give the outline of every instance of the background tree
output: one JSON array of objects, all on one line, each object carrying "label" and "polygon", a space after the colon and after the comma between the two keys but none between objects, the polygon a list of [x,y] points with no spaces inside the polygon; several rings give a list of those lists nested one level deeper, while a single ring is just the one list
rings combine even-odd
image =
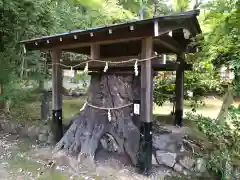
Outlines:
[{"label": "background tree", "polygon": [[[51,13],[50,9],[51,1],[24,1],[16,1],[0,0],[0,11],[2,18],[0,22],[0,34],[1,38],[0,45],[0,59],[1,63],[0,72],[1,96],[1,100],[5,99],[9,99],[9,94],[10,94],[15,83],[18,82],[21,69],[21,65],[23,60],[23,54],[22,47],[19,46],[19,41],[23,39],[38,35],[47,35],[49,32],[49,28],[52,22]],[[32,61],[35,60],[37,61],[37,59],[31,59]]]}]

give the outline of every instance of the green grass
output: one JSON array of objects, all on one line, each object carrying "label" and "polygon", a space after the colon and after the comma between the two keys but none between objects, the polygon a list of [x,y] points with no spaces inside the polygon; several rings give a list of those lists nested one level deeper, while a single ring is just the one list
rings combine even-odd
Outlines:
[{"label": "green grass", "polygon": [[[52,168],[45,168],[43,165],[38,163],[31,159],[27,159],[26,156],[21,157],[15,155],[12,159],[7,162],[9,162],[9,166],[8,171],[11,172],[9,171],[14,172],[10,175],[14,177],[14,179],[18,179],[21,175],[22,178],[22,174],[30,172],[35,178],[36,176],[38,180],[69,180],[71,175],[66,173],[67,172],[62,172],[57,170],[56,171],[54,167]],[[99,176],[97,176],[93,174],[94,175],[87,175],[97,180],[103,179]],[[72,179],[75,180],[81,180],[85,179],[82,177],[76,176]],[[39,176],[40,171],[41,172],[43,172],[43,174]],[[22,154],[28,154],[26,150],[26,152]],[[22,168],[22,172],[18,171]],[[26,177],[28,177],[28,175],[23,176]]]},{"label": "green grass", "polygon": [[84,104],[85,102],[85,97],[81,97],[81,98],[66,100],[63,101],[63,116],[64,122],[62,123],[67,124],[72,117],[76,114],[80,112],[80,110]]},{"label": "green grass", "polygon": [[[43,165],[36,162],[30,159],[26,159],[26,157],[14,156],[14,158],[9,161],[9,171],[11,171],[13,172],[13,176],[18,177],[23,173],[26,172],[30,172],[35,178],[36,176],[38,180],[69,180],[70,175],[64,174],[64,172],[61,172],[56,170],[52,168],[44,168]],[[79,177],[75,177],[74,180],[81,180],[83,179]],[[43,174],[39,176],[39,174],[42,170]],[[24,170],[21,172],[19,172],[20,169]],[[26,175],[23,177],[27,176],[29,175]]]},{"label": "green grass", "polygon": [[[40,108],[41,103],[38,101],[34,102],[28,103],[23,103],[15,105],[11,110],[11,116],[14,118],[11,118],[21,124],[29,123],[28,124],[39,122],[40,118],[41,106]],[[63,112],[63,117],[64,123],[68,123],[71,118],[77,113],[79,113],[80,110],[85,102],[85,97],[81,97],[81,98],[65,100],[63,100],[63,108],[62,106]],[[50,115],[51,113],[51,102],[50,104]]]},{"label": "green grass", "polygon": [[[31,103],[25,104],[18,108],[14,109],[15,116],[18,116],[18,121],[25,123],[33,123],[40,119],[40,102],[33,102]],[[79,112],[83,105],[86,97],[78,97],[80,98],[68,99],[63,100],[63,122],[64,124],[68,124],[72,117]],[[174,120],[174,117],[169,115],[172,109],[172,104],[166,102],[163,106],[159,107],[160,106],[155,106],[153,112],[154,116],[154,120],[160,121],[162,125],[163,124],[167,124],[172,125]],[[221,106],[222,101],[219,99],[209,99],[206,101],[206,105],[205,107],[201,107],[197,109],[197,113],[214,118],[217,116]],[[190,132],[188,133],[192,134],[193,138],[196,139],[200,139],[204,140],[205,138],[197,129],[192,121],[187,119],[184,119],[184,125],[190,128]],[[187,101],[186,100],[184,109],[185,113],[191,111],[191,109],[189,106]],[[238,102],[234,102],[238,104],[240,103]],[[51,106],[50,104],[50,108],[51,110]]]},{"label": "green grass", "polygon": [[41,168],[41,164],[39,164],[30,160],[27,160],[27,159],[23,157],[24,158],[17,156],[14,157],[14,158],[9,161],[10,166],[10,170],[11,169],[17,172],[20,168],[23,169],[24,172],[30,172],[34,174],[35,175],[37,175],[38,171],[36,170],[39,168]]}]

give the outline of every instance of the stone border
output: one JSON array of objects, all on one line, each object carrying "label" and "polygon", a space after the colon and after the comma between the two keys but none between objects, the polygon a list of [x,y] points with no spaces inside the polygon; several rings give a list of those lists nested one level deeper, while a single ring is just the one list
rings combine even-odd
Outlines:
[{"label": "stone border", "polygon": [[29,138],[40,142],[41,143],[53,144],[53,135],[51,131],[49,123],[46,121],[42,121],[42,123],[34,125],[22,125],[15,122],[9,121],[11,120],[0,119],[0,131],[11,134],[16,134],[20,136],[29,137]]}]

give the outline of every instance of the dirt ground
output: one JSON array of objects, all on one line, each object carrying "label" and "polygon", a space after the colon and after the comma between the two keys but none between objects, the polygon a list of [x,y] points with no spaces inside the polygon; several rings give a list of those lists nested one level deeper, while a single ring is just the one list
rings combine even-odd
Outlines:
[{"label": "dirt ground", "polygon": [[[62,155],[52,154],[52,147],[44,147],[39,145],[35,142],[33,142],[28,139],[18,139],[18,136],[11,135],[3,133],[0,133],[0,175],[0,180],[68,180],[146,180],[151,179],[162,180],[168,173],[167,169],[163,168],[154,172],[154,176],[158,178],[147,178],[139,174],[135,173],[133,169],[130,167],[119,164],[116,160],[108,160],[90,168],[83,165],[74,165],[75,161],[71,161],[70,167],[68,161],[69,159],[64,156],[64,158],[60,157]],[[56,163],[51,163],[55,161],[53,161],[52,157],[55,157]]]},{"label": "dirt ground", "polygon": [[[218,98],[211,96],[213,97],[208,97],[203,99],[205,106],[197,108],[196,111],[197,114],[200,114],[204,116],[213,118],[217,118],[218,115],[220,111],[222,104],[222,98]],[[167,115],[172,111],[172,107],[173,107],[172,103],[166,102],[163,106],[159,107],[155,106],[153,111],[155,115],[156,114]],[[191,108],[187,105],[185,104],[184,110],[184,114],[188,113],[186,112],[191,112]],[[237,107],[240,105],[240,100],[236,101],[235,100],[233,104],[236,108]]]}]

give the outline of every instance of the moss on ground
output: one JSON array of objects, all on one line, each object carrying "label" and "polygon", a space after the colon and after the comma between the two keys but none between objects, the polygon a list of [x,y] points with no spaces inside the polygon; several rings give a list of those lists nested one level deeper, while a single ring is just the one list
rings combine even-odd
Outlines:
[{"label": "moss on ground", "polygon": [[[40,120],[40,115],[41,109],[40,105],[41,105],[40,101],[35,101],[37,102],[23,103],[17,104],[13,106],[11,110],[11,114],[12,118],[11,119],[16,121],[21,124],[29,123],[28,124],[34,123],[38,123]],[[79,111],[82,107],[85,102],[85,98],[84,97],[80,97],[80,98],[73,99],[69,99],[63,100],[63,116],[64,124],[67,124],[72,117],[77,113],[79,113]],[[50,112],[51,110],[51,102],[50,104]]]},{"label": "moss on ground", "polygon": [[66,100],[63,101],[63,114],[64,124],[68,124],[71,118],[76,114],[80,112],[80,110],[84,104],[85,102],[85,97],[83,97],[79,98]]}]

